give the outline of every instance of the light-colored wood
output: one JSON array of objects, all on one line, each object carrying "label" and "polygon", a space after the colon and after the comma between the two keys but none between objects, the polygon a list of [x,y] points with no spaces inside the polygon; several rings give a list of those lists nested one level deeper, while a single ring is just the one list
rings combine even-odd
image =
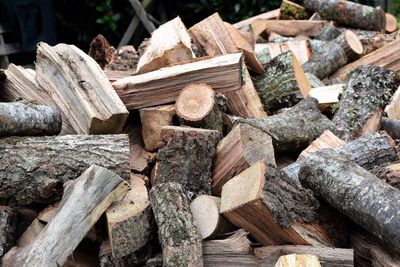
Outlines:
[{"label": "light-colored wood", "polygon": [[182,62],[189,61],[195,58],[195,56],[191,48],[191,40],[185,26],[179,17],[176,18],[162,25],[156,30],[152,34],[143,54],[140,58],[137,67],[137,74],[140,74],[155,70]]},{"label": "light-colored wood", "polygon": [[397,20],[396,16],[393,15],[389,13],[387,13],[385,14],[386,20],[386,32],[390,33],[395,32],[398,28]]},{"label": "light-colored wood", "polygon": [[49,95],[51,95],[55,103],[71,124],[75,131],[79,134],[121,133],[126,120],[128,116],[128,112],[122,102],[118,97],[104,73],[95,60],[73,45],[59,44],[53,47],[41,42],[38,46],[36,64],[36,78],[40,86],[46,90]]},{"label": "light-colored wood", "polygon": [[103,70],[105,74],[111,83],[123,78],[129,77],[135,74],[134,71],[124,71],[112,70],[107,69]]},{"label": "light-colored wood", "polygon": [[261,19],[266,19],[264,20],[271,19],[277,19],[280,13],[280,9],[275,9],[255,16],[241,21],[234,24],[233,25],[234,27],[239,29],[250,25],[255,21]]},{"label": "light-colored wood", "polygon": [[60,203],[59,201],[48,206],[40,212],[37,218],[40,222],[45,223],[49,223],[51,219],[53,219],[57,213]]},{"label": "light-colored wood", "polygon": [[260,160],[264,160],[269,164],[276,166],[272,138],[266,133],[248,124],[238,124],[224,137],[218,145],[212,172],[212,176],[213,182],[212,191],[214,195],[218,196],[221,194],[222,186],[233,177]]},{"label": "light-colored wood", "polygon": [[295,40],[282,43],[262,43],[256,44],[255,48],[255,52],[257,56],[263,64],[267,63],[270,60],[282,53],[289,51],[289,50],[293,52],[301,64],[303,64],[309,60],[312,56],[312,51],[311,46],[309,40]]},{"label": "light-colored wood", "polygon": [[212,87],[217,93],[223,93],[240,89],[243,83],[242,71],[243,69],[242,53],[235,53],[216,57],[185,64],[168,67],[148,73],[124,78],[113,83],[114,88],[128,109],[134,109],[160,105],[174,102],[182,89],[189,84],[194,83],[206,83]]},{"label": "light-colored wood", "polygon": [[394,94],[390,103],[385,107],[385,111],[389,119],[393,119],[400,120],[400,87],[399,87]]},{"label": "light-colored wood", "polygon": [[345,85],[346,84],[336,84],[334,85],[321,87],[313,88],[310,91],[309,96],[314,98],[318,100],[318,104],[320,109],[322,110],[326,110],[328,108],[333,104],[335,104],[339,102],[339,97],[342,92]]},{"label": "light-colored wood", "polygon": [[142,127],[142,133],[145,149],[148,151],[154,151],[161,147],[163,144],[160,139],[161,128],[164,126],[172,125],[172,122],[175,111],[174,105],[165,105],[161,106],[147,108],[143,108],[139,110]]},{"label": "light-colored wood", "polygon": [[45,224],[41,223],[38,219],[34,219],[32,222],[18,240],[16,244],[19,247],[23,247],[27,246],[31,244],[35,241],[36,238],[45,227]]},{"label": "light-colored wood", "polygon": [[130,183],[131,187],[131,190],[127,192],[123,198],[113,203],[106,211],[108,235],[111,245],[113,256],[116,258],[120,258],[128,255],[134,253],[145,245],[153,236],[153,223],[151,207],[146,186],[143,177],[140,175],[132,174]]},{"label": "light-colored wood", "polygon": [[261,35],[264,31],[273,32],[285,36],[294,36],[303,35],[313,37],[317,36],[328,21],[320,21],[298,20],[257,20],[252,23],[252,27],[255,35],[257,36]]},{"label": "light-colored wood", "polygon": [[328,148],[333,148],[338,147],[345,144],[345,142],[339,138],[330,131],[326,130],[323,134],[310,144],[307,148],[302,151],[297,160],[303,160],[310,156],[312,154],[321,149]]},{"label": "light-colored wood", "polygon": [[321,265],[317,257],[313,255],[309,254],[288,254],[290,255],[285,255],[280,257],[275,265],[275,267],[300,267],[298,266],[305,267],[321,267]]},{"label": "light-colored wood", "polygon": [[116,174],[104,168],[92,164],[79,178],[68,184],[60,204],[59,212],[41,232],[33,243],[28,246],[21,248],[14,248],[8,252],[3,260],[3,266],[59,266],[64,264],[68,257],[74,250],[102,214],[116,199],[129,190],[129,185]]}]

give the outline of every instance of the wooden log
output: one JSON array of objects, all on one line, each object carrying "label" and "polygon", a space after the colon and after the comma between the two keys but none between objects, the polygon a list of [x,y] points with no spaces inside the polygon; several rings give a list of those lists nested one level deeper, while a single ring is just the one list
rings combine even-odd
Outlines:
[{"label": "wooden log", "polygon": [[122,199],[112,204],[106,211],[108,237],[110,241],[113,257],[120,258],[136,252],[146,245],[153,237],[154,223],[146,186],[142,176],[140,175],[131,175],[131,180],[130,182],[131,188]]},{"label": "wooden log", "polygon": [[163,266],[203,266],[202,251],[202,239],[199,231],[195,223],[190,209],[189,202],[184,189],[180,184],[172,182],[162,183],[152,187],[150,191],[150,199],[156,221],[159,229],[158,233],[163,253]]},{"label": "wooden log", "polygon": [[307,245],[332,245],[333,243],[322,226],[318,224],[316,218],[319,207],[318,202],[313,196],[311,192],[293,184],[288,179],[285,174],[271,166],[267,165],[263,162],[259,161],[226,183],[223,187],[221,197],[221,203],[220,212],[231,222],[237,226],[250,232],[253,238],[263,245],[298,244]]},{"label": "wooden log", "polygon": [[242,70],[242,56],[240,52],[236,54],[230,54],[185,64],[168,67],[155,71],[143,74],[120,79],[113,83],[114,88],[128,109],[134,109],[160,105],[174,102],[182,89],[189,84],[194,83],[206,83],[219,93],[223,93],[240,89],[243,83]]},{"label": "wooden log", "polygon": [[2,181],[0,193],[0,198],[5,199],[10,198],[14,204],[21,205],[25,205],[36,202],[50,203],[59,198],[61,194],[62,183],[77,178],[81,173],[91,165],[94,164],[107,168],[115,172],[124,179],[128,180],[130,171],[129,166],[129,147],[127,135],[72,135],[70,136],[38,137],[15,137],[5,138],[0,140],[0,149],[2,156],[0,159],[1,168],[4,174]]},{"label": "wooden log", "polygon": [[340,24],[346,25],[355,28],[370,30],[380,31],[385,30],[386,25],[385,12],[380,8],[376,8],[348,1],[342,0],[305,0],[303,4],[306,8],[314,12],[318,12],[322,19],[333,20]]},{"label": "wooden log", "polygon": [[15,247],[7,253],[3,259],[3,266],[56,266],[63,265],[68,258],[94,224],[113,201],[123,194],[129,189],[129,185],[116,174],[102,167],[92,165],[79,177],[67,186],[57,214],[45,228],[40,233],[32,244],[25,247],[19,248]]},{"label": "wooden log", "polygon": [[16,239],[18,219],[18,216],[16,212],[10,208],[5,206],[0,206],[0,261],[1,261],[7,252],[14,246]]},{"label": "wooden log", "polygon": [[309,40],[294,40],[290,41],[281,43],[270,43],[256,44],[255,52],[261,63],[264,65],[277,56],[285,52],[290,51],[294,54],[301,64],[303,64],[309,60],[312,56],[311,46]]},{"label": "wooden log", "polygon": [[[313,74],[307,72],[306,75],[310,83],[312,88],[324,87],[326,86],[322,81]],[[314,90],[312,89],[310,91],[310,95],[312,90],[313,91]]]},{"label": "wooden log", "polygon": [[297,160],[303,160],[307,158],[312,154],[321,149],[328,148],[335,148],[341,146],[345,144],[346,143],[331,132],[332,131],[326,130],[328,131],[324,131],[324,133],[310,144],[307,148],[300,153]]},{"label": "wooden log", "polygon": [[400,120],[396,120],[385,118],[387,117],[383,117],[381,122],[381,126],[380,130],[386,131],[393,139],[400,139]]},{"label": "wooden log", "polygon": [[[351,162],[345,157],[331,149],[325,149],[317,152],[309,157],[302,166],[299,176],[302,184],[311,189],[320,197],[330,205],[349,217],[350,219],[364,228],[398,252],[400,249],[400,236],[398,231],[400,214],[398,212],[400,204],[397,190],[379,179],[355,163]],[[346,204],[342,201],[346,198]]]},{"label": "wooden log", "polygon": [[320,21],[298,20],[257,20],[252,23],[252,27],[256,36],[260,35],[265,31],[270,32],[274,32],[281,35],[286,36],[295,36],[302,35],[312,37],[316,37],[328,21]]},{"label": "wooden log", "polygon": [[400,162],[395,162],[397,163],[391,163],[383,165],[373,169],[371,172],[379,178],[395,188],[400,189]]},{"label": "wooden log", "polygon": [[276,262],[275,267],[294,267],[298,266],[311,267],[321,267],[321,265],[318,259],[319,258],[314,255],[308,254],[291,254],[287,255],[284,255],[279,257],[278,261]]},{"label": "wooden log", "polygon": [[347,57],[347,62],[349,62],[353,61],[361,56],[363,52],[363,46],[357,35],[352,31],[350,30],[346,30],[341,34],[333,40],[330,42],[333,42],[340,45],[345,52]]},{"label": "wooden log", "polygon": [[143,54],[140,58],[137,67],[137,74],[141,74],[159,69],[163,67],[174,65],[182,62],[189,61],[195,58],[195,56],[191,48],[191,40],[185,26],[179,17],[176,18],[162,25],[152,33],[151,37],[145,49]]},{"label": "wooden log", "polygon": [[55,103],[66,118],[67,117],[74,129],[79,134],[90,134],[121,133],[128,115],[128,112],[109,82],[98,64],[93,59],[76,47],[72,45],[60,44],[56,46],[52,47],[44,43],[40,43],[37,52],[36,67],[37,73],[36,78],[40,86],[46,90],[52,97]]},{"label": "wooden log", "polygon": [[[366,133],[379,130],[381,118],[384,106],[389,102],[393,94],[400,84],[400,76],[393,71],[373,66],[359,66],[353,71],[344,90],[339,103],[339,108],[334,117],[333,120],[338,130],[338,136],[345,141],[353,140],[358,137]],[[381,81],[385,81],[383,84]]]},{"label": "wooden log", "polygon": [[334,85],[321,87],[313,88],[310,91],[309,96],[314,98],[318,100],[318,104],[320,109],[323,111],[329,110],[330,107],[334,104],[335,104],[339,102],[339,96],[342,94],[345,84],[336,84]]},{"label": "wooden log", "polygon": [[252,23],[253,22],[260,19],[277,19],[280,13],[280,9],[276,9],[254,16],[249,18],[238,22],[232,25],[235,27],[239,29],[251,25]]},{"label": "wooden log", "polygon": [[188,192],[188,194],[194,197],[198,194],[210,194],[212,185],[211,172],[212,159],[216,150],[217,143],[220,139],[220,135],[219,131],[202,129],[171,126],[163,126],[161,133],[161,139],[165,142],[165,146],[158,151],[157,160],[158,167],[156,174],[156,183],[175,182],[181,183]]},{"label": "wooden log", "polygon": [[271,136],[259,129],[248,124],[239,123],[224,137],[218,145],[213,166],[212,181],[213,181],[212,190],[213,195],[220,196],[223,185],[232,178],[258,161],[263,160],[267,163],[276,166],[273,146]]},{"label": "wooden log", "polygon": [[125,73],[125,75],[130,76],[135,73],[140,56],[139,54],[132,45],[124,45],[115,50],[113,55],[110,61],[104,68],[104,70],[110,81],[109,73],[113,73],[114,70],[114,75],[119,74]]},{"label": "wooden log", "polygon": [[364,50],[363,52],[363,56],[367,55],[384,46],[392,42],[398,38],[397,32],[395,32],[391,34],[386,34],[381,32],[356,30],[352,29],[357,35],[359,39],[363,45]]},{"label": "wooden log", "polygon": [[283,0],[281,4],[279,17],[277,18],[280,20],[304,20],[308,19],[311,15],[309,11],[307,10],[302,6],[288,0]]},{"label": "wooden log", "polygon": [[200,232],[202,239],[208,239],[222,235],[232,231],[236,228],[231,224],[221,215],[219,211],[220,205],[220,199],[221,198],[207,195],[200,195],[191,202],[190,206],[196,225]]},{"label": "wooden log", "polygon": [[25,101],[17,101],[19,102],[7,103],[0,103],[0,112],[1,124],[0,135],[1,137],[14,136],[32,136],[55,135],[59,134],[61,130],[61,116],[57,109],[51,106],[39,105]]},{"label": "wooden log", "polygon": [[45,228],[45,224],[41,222],[37,219],[34,219],[27,229],[24,232],[20,237],[16,243],[17,246],[20,247],[24,247],[29,245],[33,243],[42,230]]},{"label": "wooden log", "polygon": [[342,32],[332,24],[330,23],[328,24],[326,24],[319,34],[315,37],[318,40],[325,41],[329,41],[333,40],[341,34]]},{"label": "wooden log", "polygon": [[288,51],[274,58],[265,65],[266,72],[263,76],[255,77],[255,86],[263,102],[266,109],[270,111],[275,111],[279,109],[292,106],[298,103],[303,98],[308,97],[311,86],[297,58],[292,52]]},{"label": "wooden log", "polygon": [[193,127],[217,130],[222,133],[223,131],[222,126],[222,115],[216,99],[215,91],[211,87],[206,84],[190,84],[181,91],[175,103],[175,110],[181,125],[184,125]]},{"label": "wooden log", "polygon": [[335,127],[333,123],[319,111],[317,104],[317,99],[309,98],[300,102],[295,106],[290,109],[279,114],[262,119],[239,119],[237,123],[243,122],[258,128],[267,133],[273,138],[273,143],[275,152],[296,151],[301,150],[308,146],[313,141],[321,135],[325,130],[329,130],[335,133]]},{"label": "wooden log", "polygon": [[387,105],[384,110],[386,114],[389,119],[398,120],[400,119],[400,86],[395,92],[389,103]]},{"label": "wooden log", "polygon": [[302,246],[285,245],[283,246],[271,246],[255,248],[254,255],[259,258],[262,266],[272,266],[277,261],[280,256],[288,254],[311,254],[317,256],[322,266],[327,267],[354,267],[354,253],[353,249],[334,248],[330,247],[324,247]]},{"label": "wooden log", "polygon": [[398,24],[396,16],[393,15],[389,13],[387,13],[385,14],[386,24],[386,29],[385,27],[386,32],[390,33],[394,32],[398,30]]},{"label": "wooden log", "polygon": [[88,54],[99,64],[102,69],[112,60],[113,54],[115,49],[114,48],[110,46],[110,44],[107,40],[102,34],[98,34],[91,42],[90,45],[89,52]]},{"label": "wooden log", "polygon": [[162,144],[160,137],[161,129],[164,126],[172,125],[173,117],[175,113],[175,109],[173,105],[165,105],[161,106],[147,108],[143,108],[139,110],[142,127],[142,133],[144,144],[147,151],[154,151],[158,149]]}]

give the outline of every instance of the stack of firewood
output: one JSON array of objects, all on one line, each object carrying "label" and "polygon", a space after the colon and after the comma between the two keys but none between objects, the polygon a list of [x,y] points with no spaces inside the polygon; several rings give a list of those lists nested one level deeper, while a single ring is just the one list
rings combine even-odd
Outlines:
[{"label": "stack of firewood", "polygon": [[217,13],[187,29],[179,17],[162,25],[136,50],[130,45],[115,50],[101,34],[92,41],[89,55],[72,45],[39,43],[34,70],[11,64],[7,70],[0,70],[0,179],[0,256],[3,266],[323,266],[400,266],[400,161],[395,140],[400,138],[400,47],[396,19],[382,10],[342,0],[304,0],[303,6],[283,0],[281,8],[231,25],[223,21]]}]

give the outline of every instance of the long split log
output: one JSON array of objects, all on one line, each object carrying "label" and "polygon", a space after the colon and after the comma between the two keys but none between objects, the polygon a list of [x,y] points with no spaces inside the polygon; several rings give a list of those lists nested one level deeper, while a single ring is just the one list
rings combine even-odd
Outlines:
[{"label": "long split log", "polygon": [[232,25],[235,27],[239,29],[243,28],[247,26],[250,26],[252,23],[253,22],[260,19],[277,19],[280,13],[280,9],[276,9],[268,12],[263,13],[252,17],[238,22]]},{"label": "long split log", "polygon": [[315,37],[327,23],[327,21],[320,21],[298,20],[257,20],[252,23],[252,27],[256,36],[262,35],[261,34],[266,31],[269,32],[273,32],[285,36],[294,36],[303,35],[313,37]]},{"label": "long split log", "polygon": [[400,163],[398,162],[394,162],[396,163],[386,164],[373,169],[371,172],[379,178],[381,179],[392,186],[398,189],[400,189]]}]

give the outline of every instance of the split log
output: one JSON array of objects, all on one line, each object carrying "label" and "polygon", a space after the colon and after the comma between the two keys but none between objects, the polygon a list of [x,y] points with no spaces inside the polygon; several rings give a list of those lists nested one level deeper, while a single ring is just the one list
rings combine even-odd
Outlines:
[{"label": "split log", "polygon": [[374,168],[374,169],[370,171],[379,178],[395,188],[400,189],[400,163],[396,161],[396,163],[385,164],[385,165]]},{"label": "split log", "polygon": [[359,66],[352,72],[348,82],[344,90],[339,103],[339,108],[334,117],[333,120],[338,130],[339,137],[346,141],[352,140],[366,133],[373,132],[379,130],[381,118],[384,106],[389,102],[393,94],[400,84],[400,76],[393,71],[373,66]]},{"label": "split log", "polygon": [[190,207],[197,227],[203,239],[207,239],[219,236],[226,233],[230,232],[235,229],[219,212],[220,204],[220,199],[221,198],[207,195],[200,195],[191,202]]},{"label": "split log", "polygon": [[7,253],[3,259],[3,266],[56,266],[63,265],[67,259],[79,244],[86,234],[92,227],[109,205],[129,189],[129,185],[116,174],[102,167],[92,165],[75,180],[69,183],[66,188],[57,214],[51,221],[41,232],[33,243],[25,247],[19,248],[15,247]]},{"label": "split log", "polygon": [[61,116],[57,109],[51,106],[39,105],[25,101],[18,101],[20,102],[4,103],[0,103],[0,116],[1,124],[0,135],[1,137],[10,136],[31,136],[54,135],[60,134],[61,129]]},{"label": "split log", "polygon": [[309,11],[307,10],[302,6],[288,0],[283,0],[281,4],[280,11],[280,13],[278,19],[283,20],[304,20],[308,19],[311,15]]},{"label": "split log", "polygon": [[308,97],[311,86],[297,58],[292,52],[288,51],[274,58],[265,65],[266,72],[263,76],[255,77],[255,86],[265,106],[268,111],[275,111],[282,108],[290,107],[298,103],[303,98]]},{"label": "split log", "polygon": [[317,104],[317,100],[312,98],[303,100],[290,109],[279,114],[261,119],[239,119],[238,123],[243,122],[251,125],[269,134],[273,138],[274,152],[297,151],[302,150],[321,135],[325,130],[329,130],[335,133],[335,126],[330,120],[319,111]]},{"label": "split log", "polygon": [[218,145],[214,161],[212,179],[213,180],[212,191],[213,195],[219,196],[221,194],[222,186],[232,178],[258,161],[263,160],[268,164],[276,166],[273,146],[271,136],[259,129],[248,124],[240,123],[231,130],[229,134],[224,137]]},{"label": "split log", "polygon": [[137,67],[137,74],[140,74],[152,71],[168,66],[187,61],[191,61],[195,56],[191,48],[191,40],[185,26],[179,17],[176,18],[161,25],[159,28],[152,32],[151,37],[145,49],[143,54],[140,58]]},{"label": "split log", "polygon": [[91,42],[90,45],[89,52],[88,54],[99,64],[102,69],[112,60],[113,54],[115,49],[114,48],[110,46],[110,44],[102,34],[98,34]]},{"label": "split log", "polygon": [[272,266],[277,261],[280,256],[288,254],[311,254],[317,256],[322,266],[327,267],[354,267],[354,253],[353,249],[346,249],[327,247],[300,246],[286,245],[284,246],[271,246],[256,248],[255,249],[254,253],[257,258],[259,258],[262,266]]},{"label": "split log", "polygon": [[120,79],[113,83],[113,86],[128,109],[134,109],[160,105],[174,102],[180,91],[189,84],[194,83],[206,83],[219,93],[223,93],[240,89],[243,83],[242,70],[242,56],[240,52],[236,54],[230,54],[185,64],[168,67],[155,71],[143,74]]},{"label": "split log", "polygon": [[112,204],[106,211],[108,234],[111,246],[113,257],[120,258],[136,252],[146,245],[150,241],[153,236],[154,224],[147,190],[143,178],[139,175],[131,175],[131,180],[130,182],[131,188],[122,199]]},{"label": "split log", "polygon": [[389,13],[387,13],[385,14],[386,24],[386,29],[385,27],[386,32],[390,33],[394,32],[398,30],[398,24],[396,16],[393,15]]},{"label": "split log", "polygon": [[313,196],[311,192],[293,184],[288,179],[285,174],[271,166],[266,165],[263,161],[259,161],[226,183],[222,188],[220,212],[231,222],[237,226],[246,230],[259,242],[263,245],[298,244],[306,245],[329,246],[334,243],[328,236],[325,229],[317,223],[319,205],[317,200]]},{"label": "split log", "polygon": [[297,36],[302,35],[306,36],[313,37],[317,36],[322,29],[327,23],[327,21],[320,21],[298,20],[257,20],[252,23],[252,27],[256,36],[262,35],[264,31],[273,32],[285,36]]},{"label": "split log", "polygon": [[0,140],[0,149],[2,156],[0,159],[0,164],[3,173],[0,194],[0,199],[10,198],[16,205],[26,205],[33,202],[50,203],[59,198],[61,194],[62,183],[77,178],[81,173],[91,165],[94,164],[107,168],[121,176],[124,179],[128,180],[130,171],[129,166],[129,147],[127,135],[72,135],[70,136],[38,137],[15,137],[5,138]]},{"label": "split log", "polygon": [[380,31],[385,30],[386,24],[385,13],[381,8],[377,8],[348,1],[342,0],[305,0],[303,4],[306,8],[312,11],[318,12],[322,19],[333,20],[340,24],[346,25],[355,28],[370,30]]},{"label": "split log", "polygon": [[280,9],[276,9],[254,16],[249,18],[233,24],[233,26],[239,29],[251,25],[252,23],[253,22],[260,19],[266,19],[264,20],[270,19],[274,19],[278,18],[280,13]]},{"label": "split log", "polygon": [[394,139],[400,139],[400,120],[394,120],[383,117],[381,123],[381,130],[385,131]]},{"label": "split log", "polygon": [[383,68],[387,68],[396,72],[400,72],[400,61],[397,56],[392,56],[400,53],[400,40],[395,40],[372,53],[365,56],[341,68],[328,78],[331,79],[338,78],[342,80],[346,80],[349,73],[356,68],[361,65],[372,65],[379,66]]},{"label": "split log", "polygon": [[334,104],[338,103],[339,101],[339,96],[342,94],[345,84],[335,84],[335,85],[313,88],[310,91],[309,96],[314,98],[318,100],[318,103],[319,107],[322,111],[329,110],[330,107]]},{"label": "split log", "polygon": [[16,244],[17,244],[18,247],[24,247],[29,245],[33,243],[42,230],[45,228],[45,224],[40,222],[38,219],[34,219],[27,229],[25,231],[18,240]]},{"label": "split log", "polygon": [[45,43],[40,43],[37,50],[36,68],[37,72],[36,78],[40,86],[51,95],[56,105],[68,120],[78,134],[92,134],[121,133],[128,115],[128,112],[122,102],[118,97],[99,65],[89,56],[73,45],[59,44],[53,47],[50,46]]},{"label": "split log", "polygon": [[321,267],[321,265],[318,259],[319,258],[314,255],[308,254],[291,254],[287,255],[281,256],[280,257],[277,262],[276,261],[275,267],[294,267],[298,266],[311,267]]},{"label": "split log", "polygon": [[329,41],[333,40],[339,36],[342,32],[332,24],[330,23],[328,24],[326,24],[319,34],[314,38],[321,41]]},{"label": "split log", "polygon": [[400,251],[400,235],[399,230],[400,215],[398,211],[400,207],[400,201],[398,197],[398,190],[385,183],[355,163],[331,149],[328,149],[319,151],[312,155],[306,160],[301,169],[299,175],[301,183],[306,187],[311,189],[320,197],[333,207],[347,216],[353,221],[373,234],[396,251]]},{"label": "split log", "polygon": [[400,118],[400,86],[395,92],[392,97],[389,104],[385,107],[385,110],[384,110],[389,120],[390,119],[399,120]]},{"label": "split log", "polygon": [[216,150],[217,143],[220,139],[220,132],[213,130],[167,126],[163,126],[161,133],[161,139],[165,142],[165,146],[158,151],[157,158],[157,162],[158,166],[156,174],[156,183],[175,182],[181,183],[187,191],[188,195],[205,194],[210,194],[212,185],[211,172],[212,159]]},{"label": "split log", "polygon": [[5,206],[0,206],[0,263],[3,258],[8,251],[14,246],[17,232],[18,216],[16,212],[10,208]]},{"label": "split log", "polygon": [[160,139],[161,128],[164,126],[172,125],[173,117],[175,113],[175,109],[173,105],[164,105],[162,106],[146,108],[143,108],[139,110],[142,127],[142,134],[145,147],[147,151],[154,151],[161,147],[162,143]]},{"label": "split log", "polygon": [[309,60],[312,56],[311,46],[309,40],[295,40],[282,43],[270,43],[256,44],[255,52],[261,63],[264,65],[277,56],[281,54],[290,50],[296,57],[299,60],[300,64],[303,64]]},{"label": "split log", "polygon": [[158,184],[150,190],[150,200],[158,227],[158,233],[162,248],[163,254],[163,266],[203,266],[202,251],[202,239],[191,212],[188,199],[184,189],[180,184],[172,182]]},{"label": "split log", "polygon": [[175,103],[175,110],[181,125],[185,125],[193,127],[216,130],[221,133],[223,132],[222,125],[222,119],[221,112],[218,106],[216,99],[215,91],[211,87],[206,84],[190,84],[181,91]]}]

